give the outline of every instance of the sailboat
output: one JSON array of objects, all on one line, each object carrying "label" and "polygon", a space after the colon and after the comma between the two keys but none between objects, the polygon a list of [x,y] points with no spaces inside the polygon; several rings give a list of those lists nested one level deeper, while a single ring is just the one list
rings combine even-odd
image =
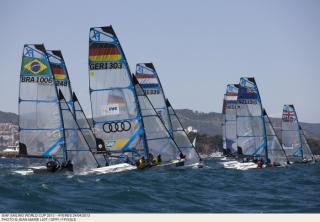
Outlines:
[{"label": "sailboat", "polygon": [[65,164],[68,160],[65,143],[65,134],[64,134],[62,117],[58,95],[47,54],[44,45],[36,44],[32,45],[30,44],[24,46],[20,76],[19,95],[19,156],[43,159],[48,162],[48,159],[53,158],[61,165]]},{"label": "sailboat", "polygon": [[146,134],[146,140],[148,148],[149,153],[152,154],[161,155],[162,159],[163,165],[173,165],[178,167],[183,166],[186,160],[185,158],[184,151],[178,145],[175,141],[172,135],[166,127],[162,119],[145,93],[142,87],[139,83],[135,76],[133,74],[133,81],[136,92],[138,97],[138,101],[141,108],[141,114],[143,121]]},{"label": "sailboat", "polygon": [[55,76],[52,71],[52,66],[43,44],[24,45],[21,71],[20,76],[19,109],[19,157],[42,159],[40,167],[30,168],[27,170],[41,170],[46,169],[53,172],[57,170],[63,170],[65,169],[76,172],[98,166],[97,162],[93,156],[88,145],[81,132],[67,101],[63,95],[61,90],[56,87],[56,81]]},{"label": "sailboat", "polygon": [[89,84],[92,114],[94,132],[97,137],[102,139],[106,147],[114,156],[118,156],[120,161],[123,155],[130,155],[131,161],[135,161],[135,159],[141,156],[148,159],[148,152],[140,109],[134,87],[132,82],[132,78],[127,61],[121,47],[120,43],[111,25],[104,27],[99,27],[91,28],[89,38]]},{"label": "sailboat", "polygon": [[236,107],[237,145],[237,155],[243,162],[244,166],[234,163],[227,163],[224,165],[231,168],[235,167],[239,169],[257,168],[257,167],[285,166],[288,162],[284,151],[276,135],[271,122],[266,112],[262,107],[261,99],[257,85],[254,78],[241,77],[240,82]]},{"label": "sailboat", "polygon": [[[123,157],[129,157],[129,161],[135,162],[143,157],[147,161],[151,156],[161,154],[163,162],[168,162],[174,160],[179,150],[173,142],[169,141],[166,129],[157,113],[145,95],[138,82],[131,74],[126,58],[116,34],[110,25],[105,27],[95,27],[90,29],[89,42],[89,64],[90,94],[94,132],[97,137],[102,139],[105,144],[107,150],[119,161],[123,161]],[[151,115],[146,115],[147,112]]]},{"label": "sailboat", "polygon": [[294,105],[284,105],[283,109],[282,120],[282,141],[283,147],[288,157],[290,162],[307,162],[312,161],[315,159],[305,137],[304,133],[300,125],[296,112]]},{"label": "sailboat", "polygon": [[227,87],[226,92],[224,96],[223,109],[222,113],[223,113],[222,133],[223,137],[223,146],[225,154],[225,156],[229,157],[233,157],[237,155],[237,134],[236,129],[237,131],[236,120],[236,110],[237,100],[238,94],[239,84],[228,84]]},{"label": "sailboat", "polygon": [[167,130],[172,136],[175,142],[179,148],[185,156],[185,165],[200,165],[201,160],[200,156],[196,150],[194,146],[188,137],[180,121],[168,99],[167,100],[162,86],[158,75],[154,66],[152,63],[140,63],[136,65],[136,71],[135,76],[143,90],[152,104],[152,105],[158,114]]}]

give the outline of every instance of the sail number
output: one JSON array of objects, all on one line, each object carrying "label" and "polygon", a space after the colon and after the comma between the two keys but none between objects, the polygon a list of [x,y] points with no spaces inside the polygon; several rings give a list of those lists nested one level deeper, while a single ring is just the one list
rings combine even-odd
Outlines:
[{"label": "sail number", "polygon": [[123,68],[123,64],[118,62],[111,63],[109,62],[98,62],[94,63],[91,63],[89,64],[90,70],[94,70],[109,69],[121,69]]}]

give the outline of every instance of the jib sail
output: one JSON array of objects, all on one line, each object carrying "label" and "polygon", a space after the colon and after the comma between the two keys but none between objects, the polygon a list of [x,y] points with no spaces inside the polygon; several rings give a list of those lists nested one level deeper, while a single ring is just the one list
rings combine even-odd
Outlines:
[{"label": "jib sail", "polygon": [[159,78],[154,66],[152,63],[140,63],[136,65],[136,73],[135,75],[140,85],[143,89],[146,95],[147,95],[153,106],[161,118],[169,132],[171,132],[172,128],[171,123],[169,116],[168,111],[166,104],[165,99],[166,98]]},{"label": "jib sail", "polygon": [[134,87],[132,83],[132,78],[127,61],[124,54],[119,41],[112,27],[108,26],[106,27],[96,27],[90,29],[89,44],[89,65],[90,93],[92,113],[95,135],[104,141],[106,148],[114,152],[123,152],[128,151],[133,152],[139,155],[144,154],[146,158],[148,153],[144,130],[139,107]]},{"label": "jib sail", "polygon": [[169,112],[170,119],[172,126],[173,137],[175,142],[178,146],[179,148],[186,157],[185,161],[186,161],[187,165],[188,163],[192,164],[197,163],[201,161],[201,158],[199,154],[196,150],[193,143],[190,140],[181,123],[180,120],[176,114],[176,113],[169,101],[170,100],[166,100],[167,105]]},{"label": "jib sail", "polygon": [[95,137],[95,135],[87,118],[77,97],[75,93],[73,91],[73,95],[72,97],[74,105],[75,110],[75,114],[76,120],[82,133],[86,140],[91,150],[94,154],[98,162],[101,166],[109,165],[109,162],[104,142],[100,139]]},{"label": "jib sail", "polygon": [[65,147],[65,137],[63,128],[63,124],[61,116],[60,106],[54,79],[44,45],[39,45],[25,45],[23,51],[22,63],[20,75],[19,106],[19,128],[20,154],[35,157],[52,157],[58,159],[62,162],[67,161],[67,153]]},{"label": "jib sail", "polygon": [[149,153],[153,154],[154,156],[160,154],[162,158],[162,161],[167,162],[176,159],[177,155],[181,152],[171,135],[165,126],[164,123],[152,105],[146,94],[144,92],[137,79],[133,76],[134,81],[134,85],[138,98],[139,104],[141,108],[141,114],[146,135],[146,140],[148,145]]},{"label": "jib sail", "polygon": [[224,117],[225,121],[224,125],[225,133],[225,141],[226,151],[232,155],[236,155],[237,151],[237,117],[236,119],[237,113],[236,108],[237,104],[237,100],[239,87],[239,84],[229,84],[228,83],[224,101],[225,105],[224,112],[225,112]]},{"label": "jib sail", "polygon": [[268,157],[271,163],[275,165],[286,165],[288,161],[287,157],[283,148],[276,134],[271,121],[266,111],[264,109],[264,119],[266,131],[267,141]]},{"label": "jib sail", "polygon": [[92,169],[97,168],[99,165],[93,154],[88,142],[84,136],[75,118],[75,117],[70,108],[60,89],[59,92],[59,99],[61,110],[64,128],[63,128],[65,136],[66,148],[68,155],[68,160],[70,160],[73,166],[73,171],[76,173]]},{"label": "jib sail", "polygon": [[265,126],[263,117],[261,100],[257,86],[254,78],[246,78],[244,77],[240,79],[240,83],[238,92],[237,107],[236,111],[237,113],[237,139],[238,153],[242,153],[243,155],[257,157],[264,157],[266,162],[267,158],[267,142],[265,130]]}]

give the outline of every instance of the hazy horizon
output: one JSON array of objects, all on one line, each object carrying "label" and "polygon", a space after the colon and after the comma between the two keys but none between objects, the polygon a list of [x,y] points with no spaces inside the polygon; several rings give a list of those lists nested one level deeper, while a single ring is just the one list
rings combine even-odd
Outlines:
[{"label": "hazy horizon", "polygon": [[126,55],[132,72],[135,72],[135,64],[141,62],[153,62],[162,82],[166,95],[176,109],[186,108],[203,112],[221,112],[223,94],[228,83],[237,83],[242,76],[255,76],[262,99],[263,105],[271,117],[281,117],[283,104],[295,104],[300,122],[320,123],[320,109],[318,89],[320,64],[320,2],[315,0],[303,1],[294,0],[268,1],[243,0],[239,1],[163,1],[159,2],[141,1],[122,1],[116,4],[112,1],[57,1],[53,2],[5,0],[1,2],[0,14],[0,26],[2,30],[0,47],[1,51],[1,76],[4,77],[0,83],[1,111],[18,113],[18,98],[19,78],[23,45],[27,43],[44,43],[47,49],[61,49],[68,69],[73,89],[77,94],[87,115],[91,117],[88,80],[88,43],[89,27],[113,25]]}]

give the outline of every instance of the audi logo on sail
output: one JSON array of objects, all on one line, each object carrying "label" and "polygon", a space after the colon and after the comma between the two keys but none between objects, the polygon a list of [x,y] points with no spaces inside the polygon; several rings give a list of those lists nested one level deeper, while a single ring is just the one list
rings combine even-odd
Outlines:
[{"label": "audi logo on sail", "polygon": [[103,131],[106,133],[111,133],[120,132],[129,131],[131,128],[131,123],[128,121],[122,121],[120,122],[107,122],[103,124]]}]

